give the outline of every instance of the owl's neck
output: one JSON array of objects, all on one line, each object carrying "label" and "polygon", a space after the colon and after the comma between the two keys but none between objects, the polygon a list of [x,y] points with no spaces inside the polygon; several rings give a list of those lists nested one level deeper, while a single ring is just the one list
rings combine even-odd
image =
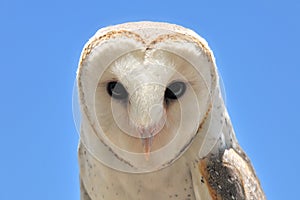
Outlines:
[{"label": "owl's neck", "polygon": [[86,150],[84,145],[80,144],[79,150],[80,170],[80,175],[84,186],[84,190],[89,194],[92,200],[105,199],[124,200],[141,199],[145,200],[160,199],[195,199],[192,178],[189,165],[190,161],[188,157],[182,156],[171,165],[167,167],[157,171],[149,173],[128,173],[119,171],[106,166],[97,160]]}]

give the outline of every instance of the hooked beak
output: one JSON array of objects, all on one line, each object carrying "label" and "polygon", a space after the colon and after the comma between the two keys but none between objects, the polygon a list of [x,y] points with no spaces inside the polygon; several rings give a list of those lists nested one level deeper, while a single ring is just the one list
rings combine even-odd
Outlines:
[{"label": "hooked beak", "polygon": [[153,140],[153,136],[151,135],[150,137],[146,138],[141,138],[144,151],[145,157],[145,158],[148,162],[150,156],[151,148]]}]

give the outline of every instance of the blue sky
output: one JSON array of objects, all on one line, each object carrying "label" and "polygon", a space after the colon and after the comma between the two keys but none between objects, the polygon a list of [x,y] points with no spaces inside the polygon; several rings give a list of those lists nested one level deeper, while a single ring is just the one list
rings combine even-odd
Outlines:
[{"label": "blue sky", "polygon": [[62,200],[70,199],[79,200],[79,190],[77,156],[77,146],[78,138],[72,116],[72,89],[76,73],[79,56],[84,43],[100,28],[108,25],[131,21],[148,20],[172,22],[193,29],[207,40],[214,52],[226,88],[227,106],[240,143],[251,158],[268,198],[276,200],[295,199],[298,194],[300,173],[299,148],[300,134],[299,127],[300,77],[299,41],[300,29],[300,2],[295,0],[278,1],[264,0],[240,1],[157,1],[104,1],[73,1],[1,0],[0,5],[0,52],[1,62],[0,97],[1,113],[0,118],[1,130],[0,199],[7,200],[27,199]]}]

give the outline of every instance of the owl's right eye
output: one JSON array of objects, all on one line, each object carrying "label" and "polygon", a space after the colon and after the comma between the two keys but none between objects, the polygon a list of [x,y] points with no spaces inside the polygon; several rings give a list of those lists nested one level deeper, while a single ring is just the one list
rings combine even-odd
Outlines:
[{"label": "owl's right eye", "polygon": [[120,100],[124,100],[127,99],[128,95],[128,93],[125,88],[121,83],[116,81],[112,81],[107,84],[107,88],[106,88],[108,93],[112,98]]}]

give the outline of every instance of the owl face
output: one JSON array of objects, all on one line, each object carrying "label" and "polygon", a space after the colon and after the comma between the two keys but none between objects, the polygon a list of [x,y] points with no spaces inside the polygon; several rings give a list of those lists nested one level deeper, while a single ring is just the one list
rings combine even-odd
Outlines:
[{"label": "owl face", "polygon": [[167,148],[170,143],[175,142],[174,138],[178,138],[176,148],[170,150],[179,155],[180,151],[184,151],[183,146],[187,148],[189,143],[196,133],[201,119],[205,113],[205,109],[209,100],[209,89],[202,76],[190,63],[176,54],[165,51],[152,49],[146,51],[134,51],[122,56],[109,65],[99,80],[95,96],[95,110],[97,114],[97,121],[103,129],[105,136],[116,146],[128,152],[144,154],[146,159],[151,159],[151,152],[156,152],[163,148]]},{"label": "owl face", "polygon": [[216,85],[216,74],[213,57],[205,43],[202,39],[183,34],[179,29],[175,32],[155,27],[150,23],[148,28],[142,29],[135,29],[137,25],[133,24],[134,29],[130,30],[130,25],[110,32],[109,29],[100,30],[86,45],[82,54],[78,74],[78,84],[83,118],[81,136],[81,141],[94,156],[108,166],[121,170],[139,172],[147,172],[163,168],[171,164],[187,150],[192,142],[212,102],[211,95]]}]

